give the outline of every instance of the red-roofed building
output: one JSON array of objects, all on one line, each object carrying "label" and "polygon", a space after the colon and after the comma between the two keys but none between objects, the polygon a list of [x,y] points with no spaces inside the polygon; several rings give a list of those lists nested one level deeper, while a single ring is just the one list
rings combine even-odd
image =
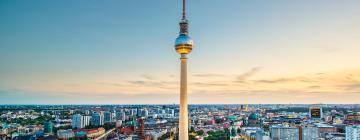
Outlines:
[{"label": "red-roofed building", "polygon": [[81,129],[73,130],[73,131],[75,134],[86,133],[87,138],[95,138],[105,133],[105,129],[102,127],[98,128],[90,129]]},{"label": "red-roofed building", "polygon": [[120,131],[121,133],[129,135],[134,133],[134,128],[132,127],[124,127],[120,129]]}]

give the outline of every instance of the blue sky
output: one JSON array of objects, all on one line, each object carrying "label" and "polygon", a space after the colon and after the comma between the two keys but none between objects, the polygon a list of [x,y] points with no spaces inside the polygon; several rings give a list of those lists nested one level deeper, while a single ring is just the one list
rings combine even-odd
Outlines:
[{"label": "blue sky", "polygon": [[[175,52],[173,44],[178,32],[178,24],[181,14],[181,1],[171,0],[109,0],[105,1],[91,0],[67,0],[59,1],[37,0],[2,0],[0,4],[0,103],[20,103],[124,103],[128,104],[145,103],[178,103],[179,56]],[[187,11],[190,22],[190,35],[195,41],[195,49],[189,56],[189,83],[190,103],[352,103],[360,103],[353,98],[360,98],[360,64],[355,60],[360,60],[360,16],[360,1],[352,0],[339,1],[335,0],[298,0],[290,1],[284,0],[274,1],[256,0],[252,1],[232,0],[221,1],[209,0],[188,0]],[[332,98],[321,98],[325,96]]]}]

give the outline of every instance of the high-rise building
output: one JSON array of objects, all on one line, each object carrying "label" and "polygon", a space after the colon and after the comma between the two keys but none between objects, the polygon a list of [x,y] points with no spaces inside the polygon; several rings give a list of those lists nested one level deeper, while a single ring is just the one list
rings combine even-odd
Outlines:
[{"label": "high-rise building", "polygon": [[141,139],[145,139],[145,131],[144,120],[142,119],[138,119],[139,129],[138,128],[138,133]]},{"label": "high-rise building", "polygon": [[171,109],[169,113],[170,116],[173,117],[175,116],[175,110],[173,109]]},{"label": "high-rise building", "polygon": [[53,133],[53,123],[51,121],[47,121],[45,122],[44,123],[44,133],[51,134]]},{"label": "high-rise building", "polygon": [[150,112],[146,109],[144,109],[142,114],[144,114],[142,116],[146,118],[148,117],[149,113]]},{"label": "high-rise building", "polygon": [[116,118],[117,115],[115,109],[112,113],[111,111],[111,122],[116,122],[117,119]]},{"label": "high-rise building", "polygon": [[112,122],[112,113],[110,112],[104,112],[104,123],[107,123]]},{"label": "high-rise building", "polygon": [[353,126],[346,126],[345,130],[346,136],[346,140],[360,140],[360,125],[355,125]]},{"label": "high-rise building", "polygon": [[131,116],[135,116],[137,112],[137,110],[135,109],[131,109],[130,114]]},{"label": "high-rise building", "polygon": [[303,126],[304,127],[299,127],[300,134],[301,136],[301,140],[318,140],[319,138],[319,131],[317,127]]},{"label": "high-rise building", "polygon": [[91,120],[91,125],[98,126],[105,124],[104,123],[104,119],[103,114],[96,112],[95,111],[92,115]]},{"label": "high-rise building", "polygon": [[324,117],[323,116],[322,108],[317,106],[312,106],[314,107],[310,107],[309,110],[309,114],[310,118],[316,119],[320,119]]},{"label": "high-rise building", "polygon": [[293,127],[281,126],[275,125],[270,127],[270,136],[272,139],[273,140],[299,140],[299,129],[297,127]]},{"label": "high-rise building", "polygon": [[193,41],[189,35],[188,30],[188,20],[186,19],[185,8],[185,0],[182,1],[183,8],[182,6],[182,18],[179,24],[180,26],[180,32],[178,37],[176,38],[175,43],[175,51],[181,55],[180,59],[181,63],[180,82],[180,106],[179,125],[179,140],[188,140],[188,125],[189,121],[188,116],[188,107],[187,86],[187,54],[188,54],[192,51],[193,45]]},{"label": "high-rise building", "polygon": [[91,116],[83,116],[79,114],[76,114],[72,116],[72,128],[76,128],[78,129],[83,128],[89,125],[90,123]]},{"label": "high-rise building", "polygon": [[72,116],[72,128],[76,128],[79,129],[84,127],[83,120],[83,119],[82,115],[78,114],[76,114]]},{"label": "high-rise building", "polygon": [[142,113],[142,109],[138,108],[136,110],[136,115],[137,117],[141,117],[142,115],[141,111]]},{"label": "high-rise building", "polygon": [[90,115],[90,110],[85,110],[85,114],[88,115]]},{"label": "high-rise building", "polygon": [[91,116],[82,116],[83,120],[84,127],[91,125],[90,124]]},{"label": "high-rise building", "polygon": [[119,113],[122,114],[120,116],[120,120],[125,121],[126,119],[126,113],[124,112]]}]

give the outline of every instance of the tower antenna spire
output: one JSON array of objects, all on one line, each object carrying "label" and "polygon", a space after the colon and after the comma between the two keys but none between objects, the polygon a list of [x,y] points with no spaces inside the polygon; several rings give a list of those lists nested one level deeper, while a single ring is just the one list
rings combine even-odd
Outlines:
[{"label": "tower antenna spire", "polygon": [[192,51],[193,45],[193,41],[188,34],[188,22],[186,18],[185,7],[185,0],[182,0],[183,4],[182,14],[182,18],[179,24],[180,26],[180,32],[178,37],[176,38],[175,43],[175,51],[181,55],[180,59],[181,63],[180,84],[180,94],[179,115],[179,140],[188,140],[189,135],[188,131],[189,121],[188,114],[189,116],[188,109],[188,104],[187,83],[187,57],[186,55],[190,53]]},{"label": "tower antenna spire", "polygon": [[183,1],[182,5],[183,3],[182,11],[182,18],[183,20],[186,19],[186,7],[185,3],[186,5],[185,0],[183,0]]}]

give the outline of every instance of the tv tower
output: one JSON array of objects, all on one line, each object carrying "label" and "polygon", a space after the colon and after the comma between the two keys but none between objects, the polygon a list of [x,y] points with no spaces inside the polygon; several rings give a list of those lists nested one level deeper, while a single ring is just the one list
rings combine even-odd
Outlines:
[{"label": "tv tower", "polygon": [[188,32],[188,20],[186,19],[185,6],[185,0],[183,0],[182,14],[182,18],[179,24],[180,26],[180,30],[179,35],[176,39],[175,42],[175,46],[176,52],[180,54],[181,55],[180,59],[181,61],[180,92],[180,106],[179,125],[179,140],[188,140],[188,107],[187,86],[187,54],[188,54],[192,51],[193,45],[193,40],[189,37]]}]

